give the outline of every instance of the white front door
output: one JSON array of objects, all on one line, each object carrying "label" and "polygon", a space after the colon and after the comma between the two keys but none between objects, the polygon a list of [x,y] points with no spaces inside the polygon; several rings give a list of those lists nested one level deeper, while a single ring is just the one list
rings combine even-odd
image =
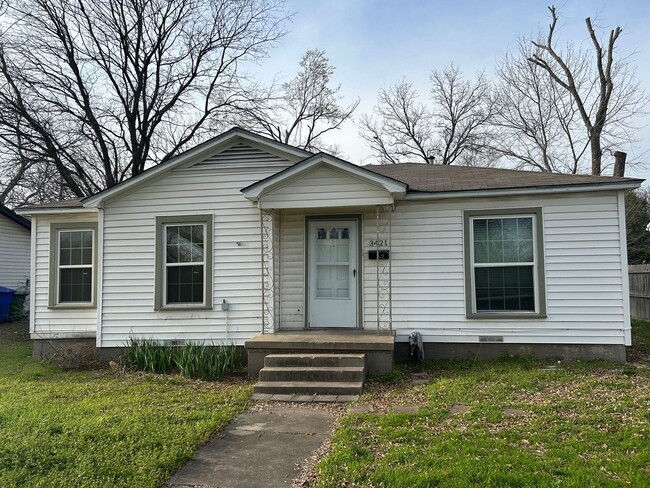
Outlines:
[{"label": "white front door", "polygon": [[309,327],[356,327],[358,319],[358,282],[359,278],[358,267],[358,231],[356,219],[344,219],[340,220],[310,220],[308,227],[308,293]]}]

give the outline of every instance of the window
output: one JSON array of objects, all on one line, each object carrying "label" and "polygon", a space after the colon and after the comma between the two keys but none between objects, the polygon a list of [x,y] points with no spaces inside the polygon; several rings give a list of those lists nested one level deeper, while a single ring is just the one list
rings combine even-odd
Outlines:
[{"label": "window", "polygon": [[156,238],[157,244],[155,309],[197,308],[211,308],[211,266],[212,216],[184,216],[182,217],[161,217],[157,219]]},{"label": "window", "polygon": [[94,307],[95,272],[94,268],[95,260],[95,238],[97,230],[96,224],[59,224],[53,223],[51,227],[50,250],[50,284],[49,307]]},{"label": "window", "polygon": [[503,318],[517,315],[545,317],[545,310],[542,226],[542,216],[541,209],[509,209],[501,211],[465,211],[466,300],[468,317]]}]

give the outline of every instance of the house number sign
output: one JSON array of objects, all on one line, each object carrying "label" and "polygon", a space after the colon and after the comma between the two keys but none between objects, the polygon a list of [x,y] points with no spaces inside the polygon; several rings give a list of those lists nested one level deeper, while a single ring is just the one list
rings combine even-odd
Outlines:
[{"label": "house number sign", "polygon": [[369,240],[369,243],[370,247],[388,247],[389,245],[389,240],[379,239],[377,240]]}]

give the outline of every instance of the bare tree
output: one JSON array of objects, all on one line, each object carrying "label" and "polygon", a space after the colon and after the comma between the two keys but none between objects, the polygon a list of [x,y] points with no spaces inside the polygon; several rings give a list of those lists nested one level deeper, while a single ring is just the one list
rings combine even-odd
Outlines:
[{"label": "bare tree", "polygon": [[[556,31],[558,16],[556,8],[552,5],[549,9],[551,16],[551,22],[545,39],[531,42],[536,49],[528,58],[529,62],[543,69],[554,83],[570,96],[576,111],[581,120],[588,139],[591,157],[591,174],[600,175],[603,171],[603,152],[618,138],[618,144],[630,141],[629,116],[640,111],[647,101],[638,84],[634,79],[634,73],[625,58],[615,61],[614,54],[616,43],[622,31],[620,27],[612,28],[605,44],[600,41],[588,16],[585,21],[590,40],[593,47],[593,61],[589,63],[584,55],[575,55],[576,51],[570,45],[564,53],[556,48],[554,37]],[[588,70],[588,83],[584,82],[585,70]]]},{"label": "bare tree", "polygon": [[440,164],[483,164],[480,156],[486,147],[488,123],[493,114],[490,92],[490,84],[482,73],[472,80],[464,79],[459,68],[453,65],[441,71],[433,71],[430,78],[431,85],[428,105],[419,101],[419,95],[411,83],[404,80],[389,88],[380,90],[373,116],[362,116],[360,134],[369,143],[373,153],[386,163],[395,163],[405,159]]},{"label": "bare tree", "polygon": [[650,262],[650,231],[647,230],[650,223],[650,196],[647,189],[636,189],[638,190],[626,192],[625,197],[626,228],[628,259],[628,264],[645,264]]},{"label": "bare tree", "polygon": [[240,125],[266,134],[277,141],[310,150],[321,149],[333,150],[322,142],[322,136],[331,131],[338,130],[345,121],[349,119],[359,104],[359,99],[348,105],[342,105],[343,97],[339,95],[341,85],[331,86],[334,69],[323,50],[307,50],[300,59],[300,70],[294,78],[287,82],[279,85],[274,83],[271,87],[264,89],[255,96],[249,96],[247,102],[239,107],[239,111],[235,115],[235,119]]},{"label": "bare tree", "polygon": [[404,159],[411,161],[416,160],[429,163],[436,149],[436,145],[433,123],[433,116],[429,109],[423,104],[418,102],[419,96],[413,85],[404,80],[388,88],[383,88],[379,91],[373,116],[363,115],[360,122],[360,134],[369,144],[374,154],[379,158],[382,163],[397,163]]},{"label": "bare tree", "polygon": [[[498,62],[496,70],[497,80],[494,91],[495,101],[495,114],[492,120],[495,136],[490,140],[490,144],[496,152],[509,161],[514,162],[519,169],[537,170],[547,172],[577,173],[584,172],[584,164],[589,146],[589,140],[570,95],[555,83],[544,69],[528,61],[534,49],[528,39],[520,38],[518,52],[514,54],[508,53]],[[580,87],[588,83],[588,61],[585,52],[571,50],[567,54],[574,67],[574,79]]]},{"label": "bare tree", "polygon": [[127,177],[141,173],[147,164],[155,164],[173,157],[187,144],[205,138],[209,129],[208,123],[247,94],[242,87],[240,65],[243,61],[259,58],[283,33],[282,0],[15,0],[7,5],[0,36],[0,142],[6,147],[19,149],[26,160],[44,161],[55,168],[62,181],[73,194],[80,197],[114,185]]}]

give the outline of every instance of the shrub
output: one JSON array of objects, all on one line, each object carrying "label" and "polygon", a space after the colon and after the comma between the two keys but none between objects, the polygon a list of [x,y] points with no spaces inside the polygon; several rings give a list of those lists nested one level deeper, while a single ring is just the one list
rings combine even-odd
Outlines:
[{"label": "shrub", "polygon": [[52,363],[59,368],[63,370],[89,370],[101,368],[102,365],[98,351],[94,346],[83,342],[70,344],[59,345],[50,344],[55,352],[47,359]]},{"label": "shrub", "polygon": [[131,338],[127,344],[128,350],[126,360],[128,366],[141,371],[166,374],[176,373],[189,378],[209,380],[218,380],[229,374],[236,374],[241,372],[243,368],[243,361],[241,353],[234,345],[219,344],[189,343],[182,345],[172,345],[164,344],[152,339],[141,339]]}]

